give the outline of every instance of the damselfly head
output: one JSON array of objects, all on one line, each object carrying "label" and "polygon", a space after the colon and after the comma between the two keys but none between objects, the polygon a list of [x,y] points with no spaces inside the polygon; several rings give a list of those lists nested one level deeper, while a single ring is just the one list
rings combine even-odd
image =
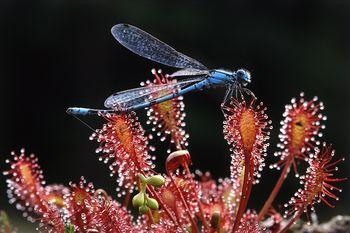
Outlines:
[{"label": "damselfly head", "polygon": [[249,71],[242,69],[238,69],[240,70],[237,70],[235,74],[236,76],[236,80],[244,86],[245,86],[251,82],[251,76]]}]

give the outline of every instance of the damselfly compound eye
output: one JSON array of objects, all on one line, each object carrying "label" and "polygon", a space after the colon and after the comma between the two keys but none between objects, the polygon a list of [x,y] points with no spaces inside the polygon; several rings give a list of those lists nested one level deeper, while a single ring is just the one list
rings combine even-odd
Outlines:
[{"label": "damselfly compound eye", "polygon": [[242,69],[240,69],[236,71],[236,77],[239,82],[244,86],[245,86],[251,82],[251,76],[249,71]]}]

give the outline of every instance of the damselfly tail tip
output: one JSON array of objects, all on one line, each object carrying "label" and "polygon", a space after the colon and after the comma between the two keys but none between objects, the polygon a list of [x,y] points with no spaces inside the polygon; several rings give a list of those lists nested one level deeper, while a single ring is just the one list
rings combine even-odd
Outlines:
[{"label": "damselfly tail tip", "polygon": [[70,115],[73,115],[76,110],[76,108],[74,107],[69,107],[68,109],[67,107],[66,113]]},{"label": "damselfly tail tip", "polygon": [[86,114],[90,113],[90,109],[83,108],[77,107],[69,107],[66,111],[67,114],[72,115],[88,115]]}]

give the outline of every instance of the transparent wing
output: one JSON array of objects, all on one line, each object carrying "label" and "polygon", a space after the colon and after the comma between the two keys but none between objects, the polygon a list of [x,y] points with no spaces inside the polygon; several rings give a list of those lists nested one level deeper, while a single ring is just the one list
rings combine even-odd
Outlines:
[{"label": "transparent wing", "polygon": [[168,76],[173,77],[190,76],[209,75],[209,70],[201,70],[190,68],[186,69],[182,69],[175,72]]},{"label": "transparent wing", "polygon": [[204,80],[207,77],[203,76],[204,77],[198,77],[180,81],[178,82],[175,81],[171,83],[165,84],[156,84],[148,86],[118,92],[110,96],[106,99],[104,103],[105,107],[113,109],[119,111],[124,111],[128,109],[133,106],[151,101],[172,93],[185,87],[197,82]]},{"label": "transparent wing", "polygon": [[131,25],[125,24],[118,24],[113,26],[111,30],[112,34],[118,42],[131,51],[141,56],[159,63],[170,66],[180,68],[191,68],[203,70],[207,69],[204,65],[194,59],[187,56],[177,51],[173,48],[158,39],[138,28]]}]

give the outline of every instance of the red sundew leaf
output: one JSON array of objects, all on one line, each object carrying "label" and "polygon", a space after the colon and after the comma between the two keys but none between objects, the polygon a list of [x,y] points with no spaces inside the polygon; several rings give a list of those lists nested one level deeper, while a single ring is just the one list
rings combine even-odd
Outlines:
[{"label": "red sundew leaf", "polygon": [[[182,96],[157,104],[152,105],[147,112],[148,119],[147,124],[151,124],[153,126],[152,131],[156,132],[157,136],[159,136],[161,141],[165,141],[169,137],[172,144],[174,144],[177,150],[185,149],[188,145],[187,138],[190,136],[184,131],[185,124],[184,120],[186,115],[184,111],[185,106],[183,102],[183,97]],[[175,79],[170,79],[168,75],[164,75],[161,70],[156,71],[154,68],[152,72],[154,79],[152,82],[148,80],[146,83],[141,83],[142,86],[153,86],[165,84],[170,83],[176,83]],[[170,94],[171,92],[166,93],[157,93],[161,95]],[[169,154],[171,149],[168,149]]]},{"label": "red sundew leaf", "polygon": [[83,231],[90,228],[94,219],[93,216],[93,212],[95,208],[98,203],[93,201],[93,194],[94,192],[93,185],[90,183],[85,187],[86,180],[82,177],[79,185],[70,183],[71,193],[65,197],[65,206],[68,212],[68,217],[71,224],[74,225],[77,231]]},{"label": "red sundew leaf", "polygon": [[62,210],[57,206],[53,204],[51,205],[49,205],[49,206],[45,212],[40,213],[41,217],[39,219],[40,221],[39,228],[38,228],[40,232],[57,232],[62,233],[60,232],[65,232],[65,226],[66,224],[63,218],[62,214]]},{"label": "red sundew leaf", "polygon": [[70,189],[62,185],[52,184],[54,185],[49,185],[45,186],[45,195],[44,199],[49,203],[53,204],[61,208],[62,207],[64,206],[64,197],[70,193]]},{"label": "red sundew leaf", "polygon": [[[240,99],[234,98],[231,99],[230,105],[224,107],[226,111],[224,115],[225,119],[224,123],[224,132],[225,138],[230,145],[232,145],[231,175],[232,183],[240,185],[242,179],[241,198],[235,219],[233,231],[236,231],[246,208],[251,192],[253,183],[258,183],[262,170],[265,165],[266,150],[269,145],[267,142],[272,128],[271,123],[266,113],[266,107],[264,107],[263,103],[257,104],[255,97],[249,96],[248,102],[243,95]],[[243,180],[241,177],[243,172]]]},{"label": "red sundew leaf", "polygon": [[285,106],[285,112],[283,113],[284,119],[281,123],[282,125],[279,137],[281,142],[277,145],[280,149],[280,151],[275,152],[275,156],[279,157],[279,161],[276,163],[270,166],[270,168],[276,168],[280,169],[285,165],[289,166],[292,164],[295,172],[297,175],[297,167],[296,160],[307,160],[307,154],[315,148],[319,143],[318,139],[322,136],[321,130],[326,127],[321,122],[327,119],[322,112],[324,108],[323,103],[318,101],[317,96],[307,102],[304,98],[304,93],[301,93],[299,99],[294,98],[291,100],[291,104]]},{"label": "red sundew leaf", "polygon": [[332,208],[335,207],[330,203],[329,199],[334,200],[340,199],[332,192],[336,191],[341,192],[342,190],[334,185],[335,182],[340,182],[346,180],[346,178],[335,178],[333,173],[339,169],[335,166],[339,163],[345,159],[343,158],[335,161],[332,161],[335,153],[331,145],[328,145],[324,142],[321,149],[315,148],[315,152],[308,161],[309,165],[306,172],[306,175],[300,177],[301,181],[304,185],[304,188],[298,190],[285,207],[290,207],[290,209],[285,212],[287,217],[296,212],[306,212],[310,209],[315,212],[314,205],[317,203],[324,202],[328,206]]},{"label": "red sundew leaf", "polygon": [[147,232],[156,233],[184,233],[184,229],[181,227],[174,224],[171,220],[166,218],[167,217],[161,217],[159,221],[149,226],[146,222],[142,222],[136,226],[135,227],[135,233],[149,233]]},{"label": "red sundew leaf", "polygon": [[255,233],[268,232],[267,230],[262,227],[261,227],[259,223],[257,214],[253,211],[248,210],[243,216],[241,220],[241,223],[235,233]]},{"label": "red sundew leaf", "polygon": [[145,133],[134,112],[119,115],[115,114],[109,114],[101,116],[106,119],[107,123],[103,125],[102,129],[96,131],[89,139],[95,139],[101,144],[96,150],[97,153],[101,152],[103,154],[98,158],[105,163],[110,163],[109,168],[111,172],[110,176],[117,175],[117,182],[119,187],[124,190],[118,194],[124,194],[125,190],[133,191],[137,182],[137,174],[143,174],[147,176],[152,175],[154,166],[152,159],[149,153],[148,139],[144,135]]},{"label": "red sundew leaf", "polygon": [[271,206],[283,183],[289,173],[291,165],[297,178],[299,176],[298,171],[299,160],[307,160],[311,150],[315,148],[315,146],[319,145],[317,138],[323,135],[319,132],[325,127],[320,123],[327,118],[322,114],[323,106],[323,102],[318,102],[318,98],[314,97],[312,100],[306,101],[304,98],[304,93],[301,93],[299,99],[293,98],[291,104],[285,105],[285,111],[283,114],[284,120],[281,122],[282,126],[279,133],[280,143],[276,145],[281,149],[273,154],[279,158],[279,162],[269,165],[270,169],[275,168],[279,170],[283,168],[279,178],[269,197],[265,203],[259,214],[259,218],[262,219]]},{"label": "red sundew leaf", "polygon": [[14,152],[10,153],[13,157],[12,160],[5,161],[10,165],[10,170],[4,172],[4,175],[10,176],[7,180],[8,188],[8,196],[10,200],[10,203],[17,203],[16,206],[19,210],[26,211],[24,215],[27,215],[27,212],[33,212],[37,214],[47,211],[48,204],[45,200],[45,195],[46,195],[43,184],[45,183],[43,179],[42,171],[39,165],[36,157],[32,154],[28,156],[25,155],[25,151],[23,148],[19,156]]},{"label": "red sundew leaf", "polygon": [[[243,166],[245,160],[250,160],[251,168],[245,168],[247,169],[251,169],[251,172],[256,178],[260,177],[260,174],[265,164],[264,162],[267,148],[269,145],[267,141],[269,138],[270,132],[272,128],[271,123],[266,113],[266,107],[264,107],[263,103],[257,104],[254,98],[250,100],[238,100],[233,98],[230,105],[224,107],[226,111],[223,132],[228,144],[232,146],[232,153],[231,176],[233,180],[239,180]],[[258,183],[258,178],[254,181]]]},{"label": "red sundew leaf", "polygon": [[120,204],[112,200],[104,191],[98,190],[96,192],[91,182],[87,184],[83,177],[79,183],[80,184],[71,184],[72,191],[70,195],[65,198],[65,203],[68,214],[69,221],[74,227],[76,232],[111,232],[124,233],[135,232],[133,228],[132,217]]},{"label": "red sundew leaf", "polygon": [[[59,232],[64,232],[64,222],[61,216],[61,207],[63,207],[63,196],[69,192],[65,187],[59,185],[47,186],[45,187],[42,173],[37,158],[32,154],[26,157],[24,149],[22,149],[20,156],[13,152],[12,151],[13,159],[6,162],[10,164],[10,169],[3,174],[10,176],[7,181],[9,189],[8,193],[11,203],[17,202],[16,207],[21,210],[34,213],[34,219],[32,216],[28,216],[28,220],[32,221],[37,220],[41,223],[39,228],[44,231]],[[28,215],[25,211],[24,215]]]},{"label": "red sundew leaf", "polygon": [[175,210],[176,208],[176,197],[173,192],[169,189],[165,189],[161,191],[161,195],[162,199],[166,205],[168,205],[171,209]]},{"label": "red sundew leaf", "polygon": [[97,211],[95,211],[94,216],[98,228],[98,232],[106,232],[129,233],[138,232],[134,227],[131,214],[117,202],[106,198],[99,199],[99,205]]}]

